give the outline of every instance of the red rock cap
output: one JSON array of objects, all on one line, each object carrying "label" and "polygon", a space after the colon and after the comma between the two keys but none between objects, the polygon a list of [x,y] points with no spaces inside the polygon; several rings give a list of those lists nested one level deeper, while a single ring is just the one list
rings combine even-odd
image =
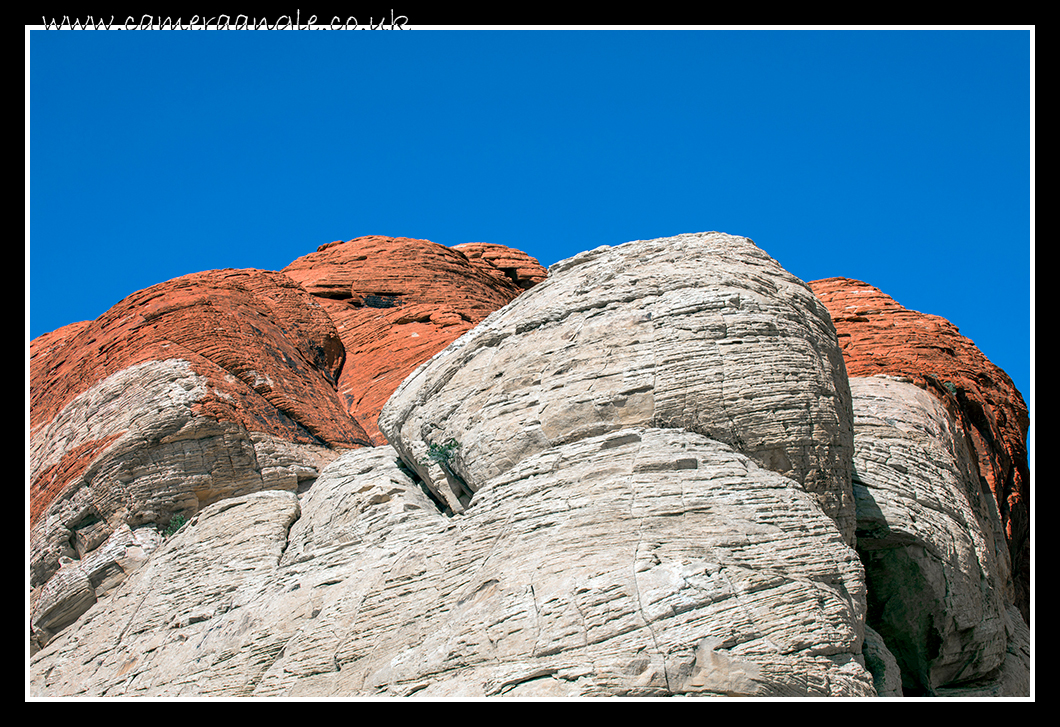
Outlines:
[{"label": "red rock cap", "polygon": [[[480,321],[547,276],[547,271],[525,253],[498,245],[475,243],[450,248],[427,240],[368,236],[321,245],[316,252],[297,259],[282,270],[316,298],[333,320],[346,350],[346,363],[339,380],[339,391],[348,410],[376,444],[386,443],[376,424],[381,407],[401,382],[419,366]],[[505,267],[508,261],[517,262],[511,275]],[[505,261],[499,268],[490,259]]]}]

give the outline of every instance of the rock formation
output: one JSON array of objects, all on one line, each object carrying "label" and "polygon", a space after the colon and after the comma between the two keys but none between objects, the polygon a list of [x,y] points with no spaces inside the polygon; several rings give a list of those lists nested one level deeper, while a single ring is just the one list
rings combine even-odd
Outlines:
[{"label": "rock formation", "polygon": [[[34,424],[34,447],[50,453],[51,500],[40,508],[32,545],[40,572],[33,626],[43,648],[31,660],[33,696],[735,696],[1026,696],[1029,692],[1029,633],[1016,607],[1005,525],[990,487],[980,479],[983,456],[961,413],[926,381],[886,369],[848,379],[851,336],[836,336],[834,296],[819,297],[746,238],[703,233],[599,248],[551,266],[547,281],[524,254],[478,242],[450,250],[421,241],[369,237],[323,247],[277,275],[333,325],[318,328],[343,356],[276,354],[304,374],[318,370],[350,436],[341,440],[297,406],[302,378],[260,365],[244,377],[283,405],[291,436],[252,428],[255,419],[199,415],[200,400],[225,399],[195,359],[142,357],[105,388],[71,394],[55,413]],[[247,454],[276,463],[269,478],[211,472],[204,499],[202,474],[154,476],[158,492],[190,487],[188,522],[169,538],[136,523],[164,508],[138,478],[103,477],[110,471],[137,474],[167,460],[153,448],[199,440],[185,435],[210,426],[251,439]],[[93,322],[36,339],[33,357],[60,372]],[[126,497],[120,517],[94,505],[107,483]],[[440,338],[439,331],[462,332],[426,355],[407,339]],[[111,455],[138,433],[137,470]],[[161,424],[128,402],[167,402]],[[201,443],[185,457],[211,462]],[[158,436],[178,416],[194,422]],[[408,371],[402,383],[384,378],[399,369]],[[227,477],[242,484],[220,495]],[[443,270],[448,289],[430,283]],[[294,341],[291,351],[317,351]]]},{"label": "rock formation", "polygon": [[1029,622],[1030,576],[1030,481],[1026,446],[1029,418],[1025,401],[1006,373],[989,361],[970,340],[959,334],[957,327],[940,317],[907,310],[890,297],[864,282],[843,278],[831,278],[810,283],[811,288],[827,307],[836,326],[849,377],[866,377],[880,374],[905,377],[937,398],[955,420],[959,429],[972,445],[978,474],[993,495],[1000,513],[1011,558],[1015,593],[1011,599],[1017,604],[1025,620]]},{"label": "rock formation", "polygon": [[474,243],[449,248],[424,240],[370,236],[321,246],[318,251],[297,259],[282,270],[315,297],[335,323],[346,352],[346,362],[339,379],[339,391],[349,412],[376,444],[386,443],[376,424],[380,409],[397,385],[420,364],[547,274],[534,258],[505,246]]},{"label": "rock formation", "polygon": [[548,272],[533,258],[521,251],[496,244],[477,242],[457,245],[452,248],[462,252],[471,263],[479,267],[492,277],[509,280],[521,289],[526,290],[545,280]]},{"label": "rock formation", "polygon": [[579,440],[528,459],[481,490],[465,515],[453,519],[441,513],[403,469],[390,446],[352,452],[333,462],[307,493],[261,492],[206,507],[115,594],[107,608],[94,608],[38,655],[32,668],[34,693],[116,696],[316,696],[413,695],[428,697],[718,694],[871,695],[871,677],[858,661],[865,596],[860,564],[811,496],[720,443],[677,429],[628,429]]},{"label": "rock formation", "polygon": [[[434,242],[364,237],[293,262],[289,274],[257,270],[221,270],[188,275],[132,294],[95,321],[73,324],[31,341],[31,568],[33,648],[73,621],[113,582],[118,562],[134,567],[158,535],[140,531],[146,526],[165,527],[173,517],[188,518],[211,502],[263,489],[296,490],[343,449],[373,444],[379,407],[403,376],[487,314],[517,296],[534,276],[536,260],[501,246],[487,246],[489,253],[519,261],[515,281],[480,257],[477,262]],[[84,569],[105,553],[110,560]],[[118,544],[134,549],[128,557]]]},{"label": "rock formation", "polygon": [[125,527],[138,528],[194,513],[199,507],[224,498],[268,488],[296,489],[299,481],[316,476],[316,466],[334,458],[329,449],[368,444],[367,436],[345,411],[333,388],[344,354],[332,322],[305,291],[282,274],[253,270],[222,270],[187,276],[132,294],[95,321],[68,327],[31,343],[31,587],[38,588],[60,573],[35,608],[32,627],[42,643],[78,613],[62,595],[66,581],[80,583],[75,600],[92,602],[85,584],[95,578],[83,572],[86,557]]},{"label": "rock formation", "polygon": [[453,511],[461,511],[460,496],[440,482],[438,471],[416,465],[431,445],[454,439],[462,444],[455,468],[471,492],[531,454],[584,437],[632,426],[686,428],[735,447],[766,467],[792,478],[816,495],[849,544],[853,543],[854,511],[848,484],[852,440],[849,393],[829,314],[806,286],[743,237],[698,235],[590,251],[553,266],[548,283],[527,291],[520,303],[480,325],[398,388],[379,420],[388,440]]},{"label": "rock formation", "polygon": [[850,378],[855,414],[854,492],[858,505],[858,550],[865,567],[869,597],[868,624],[878,632],[898,660],[905,695],[950,693],[974,696],[1022,693],[1023,684],[1007,684],[1002,668],[1008,658],[1021,663],[1010,671],[1027,673],[1028,664],[1018,653],[1029,646],[1016,629],[1022,618],[1012,602],[1009,556],[997,507],[989,490],[981,486],[970,444],[940,401],[906,379]]}]

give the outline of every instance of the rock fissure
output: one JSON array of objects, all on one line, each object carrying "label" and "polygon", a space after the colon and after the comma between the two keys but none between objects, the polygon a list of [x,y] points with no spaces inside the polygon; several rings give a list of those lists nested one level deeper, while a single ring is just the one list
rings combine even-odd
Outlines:
[{"label": "rock fissure", "polygon": [[638,581],[637,568],[637,556],[641,543],[639,539],[635,549],[632,567],[632,582],[639,615],[643,628],[650,634],[651,648],[662,665],[662,673],[667,693],[673,693],[670,681],[670,676],[666,667],[666,655],[652,626],[652,621],[645,611]]}]

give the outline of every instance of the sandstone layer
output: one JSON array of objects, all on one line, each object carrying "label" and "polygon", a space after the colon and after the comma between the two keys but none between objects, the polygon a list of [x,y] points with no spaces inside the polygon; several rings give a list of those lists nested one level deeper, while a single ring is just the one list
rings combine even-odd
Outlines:
[{"label": "sandstone layer", "polygon": [[767,471],[718,442],[682,430],[623,430],[562,445],[532,458],[483,487],[465,516],[444,516],[403,469],[391,447],[356,450],[334,461],[302,498],[283,491],[259,492],[208,506],[111,595],[33,658],[31,692],[38,696],[414,696],[424,697],[669,695],[800,696],[873,695],[872,679],[858,658],[865,599],[861,566],[832,523],[794,482]]},{"label": "sandstone layer", "polygon": [[386,443],[377,426],[378,413],[395,388],[415,368],[527,288],[543,280],[548,272],[526,254],[497,244],[471,243],[450,248],[425,240],[368,236],[321,246],[317,251],[296,260],[282,270],[314,296],[334,321],[345,348],[346,362],[338,382],[344,405],[376,445]]},{"label": "sandstone layer", "polygon": [[1029,661],[1019,655],[1030,646],[1022,637],[1023,619],[1011,603],[1012,588],[1008,553],[1001,520],[991,492],[980,480],[970,441],[940,401],[905,378],[850,378],[855,420],[854,485],[858,513],[857,548],[866,570],[869,597],[868,624],[879,633],[897,660],[905,696],[937,694],[1027,696],[1026,685],[1011,674],[1029,674]]},{"label": "sandstone layer", "polygon": [[[728,444],[765,467],[792,478],[814,495],[851,545],[854,539],[854,505],[849,485],[852,438],[850,400],[843,362],[828,313],[808,288],[747,239],[713,232],[598,248],[552,266],[549,279],[523,294],[517,304],[499,311],[404,380],[380,415],[380,429],[452,511],[461,512],[469,495],[528,456],[558,445],[625,427],[681,427]],[[452,489],[450,472],[422,464],[431,449],[451,441],[460,443],[451,467],[460,487]]]},{"label": "sandstone layer", "polygon": [[832,278],[809,283],[828,310],[835,324],[849,377],[866,377],[881,374],[905,377],[938,398],[973,445],[978,472],[993,493],[1005,530],[1015,591],[1013,598],[1025,620],[1029,622],[1030,584],[1030,480],[1026,446],[1029,418],[1025,401],[1006,373],[988,360],[954,325],[940,317],[906,309],[889,296],[866,283],[845,278]]},{"label": "sandstone layer", "polygon": [[451,248],[464,254],[472,264],[477,266],[493,277],[508,279],[521,289],[526,290],[545,280],[547,276],[547,272],[536,259],[519,250],[492,243],[475,242],[456,245]]},{"label": "sandstone layer", "polygon": [[[334,449],[369,444],[368,436],[347,413],[334,387],[344,359],[342,345],[332,322],[307,292],[283,274],[257,270],[222,270],[193,274],[132,294],[96,320],[63,328],[31,342],[31,588],[43,586],[66,560],[80,561],[123,527],[164,526],[175,515],[190,516],[202,506],[226,497],[266,488],[296,489],[299,482],[316,476],[318,467],[335,457]],[[45,640],[75,613],[57,594],[63,589],[53,584],[50,599],[36,600],[32,621],[37,640]],[[81,587],[70,594],[76,601],[90,600]]]}]

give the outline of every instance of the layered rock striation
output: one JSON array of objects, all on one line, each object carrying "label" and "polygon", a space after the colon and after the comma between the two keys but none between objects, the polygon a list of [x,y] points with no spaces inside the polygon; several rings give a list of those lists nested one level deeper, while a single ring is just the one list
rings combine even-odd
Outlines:
[{"label": "layered rock striation", "polygon": [[[518,305],[497,313],[401,384],[380,416],[380,428],[410,464],[451,439],[462,444],[453,467],[471,492],[525,457],[567,442],[628,426],[684,428],[731,445],[765,467],[797,480],[836,522],[847,541],[853,544],[854,510],[849,488],[852,436],[849,393],[840,352],[828,313],[806,286],[746,239],[712,233],[600,248],[552,266],[549,280],[522,295]],[[417,466],[417,471],[453,511],[459,512],[467,495],[451,492],[438,470]]]},{"label": "layered rock striation", "polygon": [[844,278],[832,278],[811,282],[810,286],[828,309],[835,324],[850,378],[889,375],[903,377],[933,395],[946,409],[971,447],[971,456],[979,477],[995,499],[1003,525],[1010,557],[1014,592],[1009,599],[1018,605],[1025,621],[1029,621],[1030,581],[1030,479],[1026,445],[1030,418],[1023,398],[1006,373],[988,360],[954,325],[940,317],[908,310],[879,290],[863,282]]},{"label": "layered rock striation", "polygon": [[524,291],[547,279],[547,272],[536,259],[521,251],[496,244],[480,242],[455,245],[452,249],[459,251],[465,255],[471,263],[493,277],[507,279]]},{"label": "layered rock striation", "polygon": [[872,695],[872,679],[857,659],[864,595],[860,563],[810,495],[718,442],[677,429],[616,430],[531,457],[481,490],[465,516],[444,516],[387,446],[351,452],[334,461],[303,497],[286,492],[259,492],[206,507],[115,594],[109,607],[89,610],[74,635],[64,631],[33,663],[31,689],[35,695],[117,696],[464,697],[735,695]]},{"label": "layered rock striation", "polygon": [[858,512],[857,548],[866,572],[869,600],[868,623],[883,638],[899,664],[904,695],[1011,696],[1028,693],[1029,644],[1021,628],[1023,619],[1012,600],[1010,561],[1001,520],[991,492],[981,485],[970,441],[939,400],[907,379],[880,377],[850,378],[855,417],[854,488]]},{"label": "layered rock striation", "polygon": [[62,583],[80,583],[72,599],[91,602],[84,585],[94,577],[83,572],[88,556],[124,527],[163,526],[175,516],[189,516],[208,503],[262,489],[296,489],[299,482],[316,476],[318,467],[336,456],[333,450],[368,444],[366,432],[347,414],[334,388],[343,360],[343,347],[332,322],[306,291],[282,274],[257,270],[221,270],[190,275],[132,294],[95,321],[77,324],[31,342],[31,569],[31,587],[37,589],[59,576],[35,607],[32,621],[36,641],[44,642],[79,611],[64,603]]}]

